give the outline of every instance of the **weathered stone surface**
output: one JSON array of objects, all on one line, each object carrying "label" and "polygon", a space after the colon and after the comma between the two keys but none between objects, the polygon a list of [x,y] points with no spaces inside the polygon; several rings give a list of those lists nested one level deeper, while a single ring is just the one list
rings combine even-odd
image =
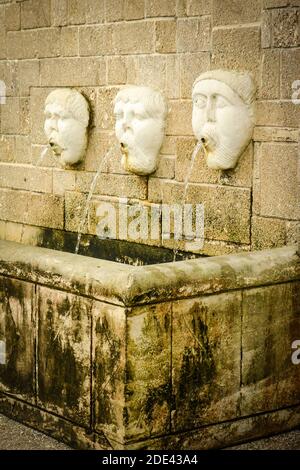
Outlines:
[{"label": "weathered stone surface", "polygon": [[1,189],[0,192],[0,218],[5,220],[40,226],[56,228],[63,228],[64,217],[63,208],[63,200],[58,196],[54,196],[51,194],[23,191],[19,190]]},{"label": "weathered stone surface", "polygon": [[99,26],[87,26],[79,29],[79,52],[81,56],[87,56],[100,55],[112,53],[112,30],[110,26],[106,25],[101,25]]},{"label": "weathered stone surface", "polygon": [[298,142],[299,138],[299,130],[294,128],[262,127],[255,127],[254,130],[253,140],[257,142],[258,141],[277,141],[282,142],[280,141],[291,142]]},{"label": "weathered stone surface", "polygon": [[165,303],[156,305],[136,308],[128,318],[127,355],[126,408],[126,438],[143,438],[170,432],[171,391],[171,303]]},{"label": "weathered stone surface", "polygon": [[34,168],[27,166],[17,166],[10,164],[2,163],[4,164],[0,164],[0,186],[3,188],[8,188],[49,193],[53,192],[52,191],[52,174],[51,170],[47,169]]},{"label": "weathered stone surface", "polygon": [[51,0],[39,0],[38,2],[35,0],[30,0],[26,2],[22,2],[21,7],[21,23],[22,29],[35,28],[45,27],[50,26],[51,22]]},{"label": "weathered stone surface", "polygon": [[58,28],[40,28],[42,29],[16,31],[7,33],[7,57],[10,59],[29,59],[51,57],[57,57],[60,53],[60,33]]},{"label": "weathered stone surface", "polygon": [[8,162],[13,161],[15,153],[15,137],[6,135],[7,136],[1,135],[0,140],[0,161],[3,162]]},{"label": "weathered stone surface", "polygon": [[291,127],[298,128],[300,120],[300,106],[296,106],[292,101],[258,101],[256,104],[256,126],[270,126]]},{"label": "weathered stone surface", "polygon": [[41,83],[42,87],[52,86],[50,87],[57,86],[90,86],[104,84],[105,82],[106,66],[103,57],[97,58],[70,58],[48,59],[41,61],[41,67],[40,71]]},{"label": "weathered stone surface", "polygon": [[273,26],[272,31],[273,47],[291,47],[296,46],[300,44],[299,19],[299,9],[279,9],[273,11],[272,14]]},{"label": "weathered stone surface", "polygon": [[246,415],[289,406],[300,402],[300,383],[299,366],[292,364],[292,342],[300,336],[300,287],[299,283],[290,283],[245,291],[243,295],[243,339],[242,348],[243,352],[242,361],[242,392],[241,411],[242,415]]},{"label": "weathered stone surface", "polygon": [[[297,80],[299,80],[300,74],[300,49],[291,49],[289,50],[283,50],[282,53],[281,78],[281,97],[285,99],[291,99],[294,92],[293,87],[293,83]],[[297,99],[299,99],[299,92],[297,95]],[[299,83],[296,89],[299,90]]]},{"label": "weathered stone surface", "polygon": [[260,250],[270,248],[278,247],[284,245],[286,240],[286,225],[284,220],[267,217],[261,217],[253,216],[251,226],[251,248],[254,250]]},{"label": "weathered stone surface", "polygon": [[208,51],[210,47],[210,22],[208,17],[199,17],[201,18],[177,19],[177,36],[176,38],[177,52],[189,52]]},{"label": "weathered stone surface", "polygon": [[254,74],[257,78],[259,77],[260,59],[260,28],[255,26],[246,26],[242,28],[222,28],[213,30],[212,37],[213,44],[212,53],[212,68],[222,68],[238,70],[245,70]]},{"label": "weathered stone surface", "polygon": [[271,49],[269,50],[264,50],[262,56],[262,75],[260,85],[258,92],[259,97],[266,100],[271,99],[279,99],[280,95],[280,51]]},{"label": "weathered stone surface", "polygon": [[6,134],[25,134],[29,131],[28,127],[29,121],[28,109],[29,105],[28,99],[24,98],[10,97],[6,97],[6,105],[1,107],[1,133]]},{"label": "weathered stone surface", "polygon": [[196,78],[202,73],[210,69],[210,52],[199,52],[199,53],[189,54],[182,54],[180,57],[180,84],[181,98],[190,98],[192,91],[192,86]]},{"label": "weathered stone surface", "polygon": [[39,315],[38,338],[38,403],[41,407],[84,426],[89,426],[90,418],[90,378],[91,318],[91,301],[68,293],[56,291],[45,287],[38,287],[38,307]]},{"label": "weathered stone surface", "polygon": [[173,16],[175,13],[175,2],[172,0],[164,0],[164,3],[159,0],[145,0],[145,16],[147,17],[168,16]]},{"label": "weathered stone surface", "polygon": [[161,53],[169,53],[176,52],[176,21],[172,20],[164,20],[156,22],[155,29],[156,38],[155,39],[155,46],[156,52]]},{"label": "weathered stone surface", "polygon": [[259,197],[260,209],[260,215],[262,215],[287,219],[297,220],[300,215],[299,208],[297,205],[298,195],[297,174],[298,149],[297,145],[291,143],[287,144],[281,143],[262,143],[259,163],[259,167],[260,193]]},{"label": "weathered stone surface", "polygon": [[113,33],[113,48],[114,52],[119,54],[144,53],[149,53],[154,52],[155,47],[154,40],[154,32],[155,24],[151,21],[146,21],[142,23],[138,22],[119,23],[114,26]]},{"label": "weathered stone surface", "polygon": [[98,302],[94,302],[92,311],[93,325],[93,354],[93,398],[95,418],[95,429],[99,432],[103,431],[105,435],[113,438],[122,442],[125,434],[124,410],[125,400],[125,372],[126,350],[127,346],[126,341],[126,318],[124,308]]},{"label": "weathered stone surface", "polygon": [[175,302],[173,306],[172,337],[172,378],[174,402],[172,412],[172,430],[176,432],[226,420],[239,415],[238,411],[240,380],[241,309],[241,292],[236,292]]},{"label": "weathered stone surface", "polygon": [[60,47],[61,55],[66,57],[71,56],[75,56],[79,55],[79,34],[78,27],[67,27],[61,29]]},{"label": "weathered stone surface", "polygon": [[21,29],[20,28],[20,18],[21,20],[20,12],[20,8],[21,8],[20,4],[13,3],[5,6],[5,24],[7,31],[12,31]]},{"label": "weathered stone surface", "polygon": [[228,25],[246,23],[253,23],[259,21],[261,12],[261,0],[251,0],[246,2],[242,2],[242,4],[240,0],[226,0],[221,2],[218,0],[213,0],[213,22],[214,26],[224,25]]},{"label": "weathered stone surface", "polygon": [[31,283],[0,277],[0,336],[1,352],[4,352],[0,366],[0,391],[8,392],[26,401],[34,402],[35,390],[35,367],[34,363],[35,351],[35,333],[36,315],[34,299],[34,287]]}]

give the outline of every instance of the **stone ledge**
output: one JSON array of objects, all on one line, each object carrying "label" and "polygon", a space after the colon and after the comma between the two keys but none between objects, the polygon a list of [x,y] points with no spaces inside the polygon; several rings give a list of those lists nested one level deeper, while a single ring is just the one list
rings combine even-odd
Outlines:
[{"label": "stone ledge", "polygon": [[129,306],[173,300],[233,290],[294,281],[300,279],[300,264],[296,246],[291,246],[262,251],[219,256],[203,259],[197,259],[137,267],[104,260],[98,259],[36,247],[28,246],[8,241],[0,241],[0,274],[83,295],[117,305]]}]

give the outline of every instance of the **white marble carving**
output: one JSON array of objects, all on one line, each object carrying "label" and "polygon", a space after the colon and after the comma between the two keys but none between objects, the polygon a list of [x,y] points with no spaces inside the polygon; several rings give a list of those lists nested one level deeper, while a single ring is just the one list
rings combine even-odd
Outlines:
[{"label": "white marble carving", "polygon": [[87,144],[87,128],[89,121],[89,107],[85,98],[77,90],[66,88],[61,88],[53,91],[49,94],[45,102],[45,118],[44,129],[50,145],[55,155],[59,158],[62,165],[74,165],[81,161],[85,152]]},{"label": "white marble carving", "polygon": [[115,99],[114,113],[116,119],[115,130],[118,141],[120,142],[122,155],[122,166],[128,171],[140,175],[147,175],[152,173],[157,169],[159,151],[163,141],[166,115],[167,109],[165,101],[161,93],[148,87],[138,86],[131,85],[120,90]]},{"label": "white marble carving", "polygon": [[208,168],[226,170],[235,167],[240,156],[251,140],[254,126],[254,111],[255,85],[250,75],[245,73],[221,70],[214,70],[201,74],[194,83],[192,95],[193,103],[192,125],[195,136],[203,143],[206,152]]}]

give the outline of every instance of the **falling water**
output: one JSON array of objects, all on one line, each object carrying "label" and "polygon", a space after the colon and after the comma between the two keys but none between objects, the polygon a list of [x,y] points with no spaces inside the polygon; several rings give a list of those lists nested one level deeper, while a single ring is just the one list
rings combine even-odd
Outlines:
[{"label": "falling water", "polygon": [[42,162],[44,158],[45,157],[49,147],[48,145],[44,145],[39,158],[38,159],[36,163],[36,166],[39,166]]},{"label": "falling water", "polygon": [[79,249],[83,230],[88,216],[89,207],[92,196],[94,192],[95,188],[98,178],[102,172],[104,166],[110,153],[110,151],[108,151],[105,155],[100,165],[98,170],[95,175],[92,181],[86,202],[83,214],[83,216],[80,222],[77,232],[77,241],[75,250],[75,254],[78,254]]},{"label": "falling water", "polygon": [[[196,145],[193,151],[189,168],[186,175],[184,182],[183,200],[182,202],[183,206],[185,204],[186,196],[187,191],[190,178],[192,173],[195,160],[198,153],[201,147],[205,148],[200,140]],[[173,262],[176,261],[176,256],[178,252],[178,250],[175,246],[173,249]]]}]

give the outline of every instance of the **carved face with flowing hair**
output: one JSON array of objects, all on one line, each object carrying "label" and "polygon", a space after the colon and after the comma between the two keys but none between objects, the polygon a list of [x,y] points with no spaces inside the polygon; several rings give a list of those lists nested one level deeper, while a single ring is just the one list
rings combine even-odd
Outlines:
[{"label": "carved face with flowing hair", "polygon": [[45,102],[45,118],[44,129],[50,145],[53,151],[60,159],[62,165],[72,165],[77,163],[83,158],[87,144],[87,128],[89,121],[89,107],[87,101],[77,90],[63,88],[52,91],[48,96]]},{"label": "carved face with flowing hair", "polygon": [[122,157],[122,165],[128,171],[141,175],[145,175],[153,173],[157,166],[157,158],[164,136],[165,120],[167,112],[166,104],[161,93],[148,87],[136,86],[127,86],[119,91],[115,99],[114,106],[114,112],[116,120],[115,127],[116,136],[121,145]]},{"label": "carved face with flowing hair", "polygon": [[192,124],[194,133],[198,140],[202,142],[206,152],[208,168],[226,170],[235,167],[240,156],[251,140],[254,124],[254,112],[253,105],[255,93],[255,86],[249,74],[231,71],[215,70],[201,74],[195,81],[192,94],[193,106]]}]

